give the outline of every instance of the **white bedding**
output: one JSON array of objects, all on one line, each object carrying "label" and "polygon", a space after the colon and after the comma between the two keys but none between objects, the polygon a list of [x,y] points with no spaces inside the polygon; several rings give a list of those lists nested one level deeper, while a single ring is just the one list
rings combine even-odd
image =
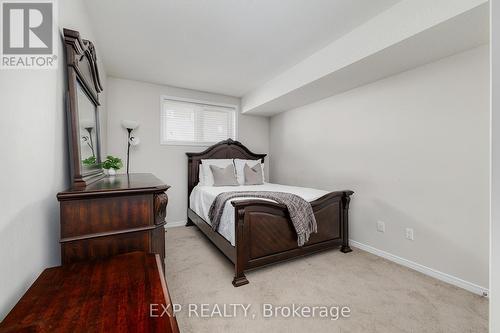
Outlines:
[{"label": "white bedding", "polygon": [[[219,187],[210,186],[206,186],[198,184],[193,190],[190,196],[190,208],[207,222],[210,224],[210,220],[208,216],[209,210],[212,203],[215,199],[217,195],[223,192],[238,191],[272,191],[292,193],[301,197],[305,200],[310,202],[315,200],[328,193],[327,191],[308,188],[299,187],[268,183],[260,185],[223,186]],[[244,200],[249,198],[238,198],[227,202],[224,208],[223,214],[217,231],[234,246],[235,242],[234,212],[234,208],[231,204],[232,201]]]}]

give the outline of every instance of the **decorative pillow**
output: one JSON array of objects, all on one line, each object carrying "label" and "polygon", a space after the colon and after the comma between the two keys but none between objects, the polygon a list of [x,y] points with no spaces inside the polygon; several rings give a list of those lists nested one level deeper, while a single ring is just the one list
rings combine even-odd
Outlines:
[{"label": "decorative pillow", "polygon": [[[212,172],[210,169],[210,165],[214,165],[223,168],[227,167],[229,165],[233,165],[233,160],[231,159],[205,159],[201,160],[202,164],[199,166],[202,170],[202,174],[203,174],[200,180],[201,185],[212,186],[214,185],[214,180]],[[201,182],[202,178],[203,182]]]},{"label": "decorative pillow", "polygon": [[259,185],[263,184],[263,179],[262,168],[260,164],[258,164],[251,168],[248,164],[245,164],[244,169],[245,186],[246,185]]},{"label": "decorative pillow", "polygon": [[264,163],[261,163],[261,160],[253,160],[235,159],[234,162],[236,170],[236,174],[238,181],[240,185],[244,185],[245,183],[244,168],[247,163],[249,165],[248,166],[252,168],[256,165],[260,165],[262,169],[262,182],[266,181],[265,180],[264,175]]},{"label": "decorative pillow", "polygon": [[214,186],[238,186],[239,184],[236,178],[235,172],[234,165],[231,164],[224,168],[221,168],[214,165],[210,165],[210,168],[212,172],[214,180]]}]

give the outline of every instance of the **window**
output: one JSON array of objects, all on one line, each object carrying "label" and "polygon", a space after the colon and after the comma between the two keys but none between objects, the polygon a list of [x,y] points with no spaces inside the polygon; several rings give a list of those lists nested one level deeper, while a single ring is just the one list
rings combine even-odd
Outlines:
[{"label": "window", "polygon": [[161,144],[176,145],[194,145],[207,146],[212,144],[229,138],[236,139],[236,116],[237,110],[236,106],[205,103],[203,102],[166,97],[162,97],[161,116]]}]

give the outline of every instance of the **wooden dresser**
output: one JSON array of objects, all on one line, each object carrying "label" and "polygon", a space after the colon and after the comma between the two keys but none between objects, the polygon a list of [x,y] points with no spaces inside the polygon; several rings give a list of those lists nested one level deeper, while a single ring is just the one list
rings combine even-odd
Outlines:
[{"label": "wooden dresser", "polygon": [[156,332],[179,333],[178,325],[172,310],[166,313],[159,311],[154,312],[150,309],[172,309],[172,304],[162,270],[159,255],[147,254],[143,252],[134,252],[121,255],[108,259],[77,263],[45,269],[0,325],[0,333],[27,332],[80,332],[84,333],[95,332]]},{"label": "wooden dresser", "polygon": [[86,260],[105,258],[124,253],[135,251],[140,251],[159,254],[163,264],[165,253],[165,232],[164,228],[168,198],[165,191],[170,187],[151,174],[129,174],[103,178],[80,189],[71,189],[58,193],[57,197],[60,203],[61,260],[63,265]]}]

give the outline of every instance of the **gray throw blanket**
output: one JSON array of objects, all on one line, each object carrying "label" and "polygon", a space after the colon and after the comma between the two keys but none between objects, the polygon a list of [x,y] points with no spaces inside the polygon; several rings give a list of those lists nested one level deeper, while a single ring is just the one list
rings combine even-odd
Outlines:
[{"label": "gray throw blanket", "polygon": [[286,206],[288,210],[290,218],[293,224],[298,237],[298,246],[303,246],[309,239],[310,234],[317,231],[317,223],[310,203],[299,196],[290,193],[266,191],[233,191],[231,192],[225,192],[217,195],[209,210],[209,217],[211,221],[213,231],[217,230],[222,216],[225,205],[227,201],[236,198],[260,198],[273,200]]}]

